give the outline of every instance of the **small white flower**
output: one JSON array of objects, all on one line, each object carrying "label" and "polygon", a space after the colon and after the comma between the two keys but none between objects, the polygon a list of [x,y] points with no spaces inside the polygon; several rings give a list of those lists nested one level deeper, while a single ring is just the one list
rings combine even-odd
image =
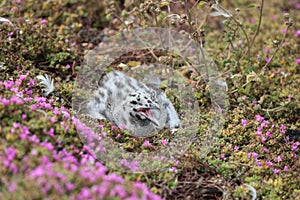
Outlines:
[{"label": "small white flower", "polygon": [[46,74],[44,76],[42,75],[38,75],[36,78],[42,81],[39,83],[42,84],[45,88],[44,87],[45,95],[46,96],[47,96],[52,92],[53,92],[55,88],[54,85],[54,80]]}]

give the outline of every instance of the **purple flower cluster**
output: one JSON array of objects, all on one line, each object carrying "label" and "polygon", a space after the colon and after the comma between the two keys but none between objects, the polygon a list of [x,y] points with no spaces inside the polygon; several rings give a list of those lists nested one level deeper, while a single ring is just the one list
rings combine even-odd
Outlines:
[{"label": "purple flower cluster", "polygon": [[[21,74],[17,80],[0,81],[0,90],[5,90],[6,97],[0,95],[0,109],[3,110],[12,117],[12,111],[19,106],[22,113],[20,116],[15,116],[16,120],[9,125],[9,131],[6,137],[14,142],[9,142],[4,147],[4,151],[0,153],[0,173],[4,174],[6,180],[5,184],[7,191],[12,192],[18,191],[18,187],[23,187],[22,181],[27,184],[32,184],[32,188],[37,188],[42,198],[53,194],[70,198],[71,199],[101,199],[108,198],[133,199],[162,199],[154,194],[143,184],[139,182],[131,183],[127,181],[121,176],[108,172],[107,168],[94,158],[96,156],[89,153],[89,149],[92,148],[94,139],[100,140],[93,134],[86,134],[86,140],[90,141],[91,146],[85,146],[81,149],[77,148],[73,143],[68,146],[63,146],[63,137],[62,132],[67,133],[78,121],[71,119],[70,111],[64,107],[58,107],[54,106],[54,99],[50,99],[36,95],[34,96],[34,91],[35,81],[27,75]],[[44,118],[49,124],[42,128],[31,126],[27,122],[32,119],[32,115],[39,113],[43,113]],[[122,163],[131,167],[138,167],[136,163]],[[99,151],[105,151],[99,144],[94,144],[96,146],[98,145]],[[81,126],[87,132],[91,131],[86,128],[88,127]],[[46,25],[46,21],[40,23]],[[10,173],[16,175],[11,177]],[[4,136],[0,134],[0,138]]]},{"label": "purple flower cluster", "polygon": [[[257,166],[262,166],[263,162],[265,166],[270,168],[274,174],[279,174],[281,170],[283,171],[288,171],[290,167],[286,166],[285,166],[281,169],[279,164],[283,162],[285,158],[284,159],[282,155],[276,155],[274,158],[274,155],[271,155],[271,159],[264,161],[260,160],[259,157],[265,157],[269,158],[270,157],[265,154],[270,152],[269,151],[268,146],[266,143],[268,140],[277,141],[276,135],[278,137],[284,137],[287,145],[290,146],[291,151],[293,152],[297,150],[300,143],[298,142],[289,142],[289,141],[288,137],[285,137],[286,131],[286,127],[285,125],[275,126],[274,124],[270,124],[270,122],[263,117],[259,115],[255,115],[255,120],[258,124],[257,129],[255,135],[259,137],[262,145],[261,151],[262,154],[256,152],[252,152],[248,153],[248,158],[250,159],[254,159],[256,163]],[[247,124],[247,119],[242,119],[241,124],[245,128]],[[276,132],[275,131],[276,126],[279,130],[279,135],[275,133],[271,133],[272,131]],[[298,155],[294,154],[294,159],[296,159]],[[238,150],[237,146],[236,145],[233,149]],[[276,163],[276,168],[275,166]]]}]

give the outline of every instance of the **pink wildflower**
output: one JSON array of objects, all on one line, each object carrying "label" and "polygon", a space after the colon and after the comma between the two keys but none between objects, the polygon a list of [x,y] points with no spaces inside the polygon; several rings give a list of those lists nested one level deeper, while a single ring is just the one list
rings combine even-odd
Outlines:
[{"label": "pink wildflower", "polygon": [[265,52],[267,55],[270,51],[270,49],[268,48],[267,49],[266,47]]},{"label": "pink wildflower", "polygon": [[273,166],[273,163],[271,161],[267,161],[266,164],[268,166]]},{"label": "pink wildflower", "polygon": [[279,174],[280,170],[278,169],[273,169],[273,173],[275,174]]},{"label": "pink wildflower", "polygon": [[4,98],[5,99],[1,99],[1,102],[3,106],[7,106],[11,103],[10,102],[8,99]]},{"label": "pink wildflower", "polygon": [[298,142],[294,142],[292,145],[292,151],[295,151],[298,147],[300,143],[297,141]]},{"label": "pink wildflower", "polygon": [[263,121],[264,119],[265,118],[259,115],[256,115],[256,121],[259,122]]},{"label": "pink wildflower", "polygon": [[271,61],[271,58],[266,57],[265,61],[268,63],[272,62]]},{"label": "pink wildflower", "polygon": [[256,161],[256,165],[259,166],[261,166],[261,162],[260,161]]},{"label": "pink wildflower", "polygon": [[286,129],[285,125],[281,125],[280,127],[281,133],[285,134],[286,130]]},{"label": "pink wildflower", "polygon": [[282,29],[281,32],[283,34],[284,34],[288,31],[286,29]]},{"label": "pink wildflower", "polygon": [[40,21],[41,25],[45,25],[47,22],[47,20],[43,19]]},{"label": "pink wildflower", "polygon": [[164,147],[165,146],[169,143],[167,141],[163,139],[162,141],[161,139],[161,143]]},{"label": "pink wildflower", "polygon": [[268,152],[268,148],[264,147],[261,149],[265,152]]},{"label": "pink wildflower", "polygon": [[151,145],[151,143],[147,140],[145,140],[143,144],[144,147],[150,147]]},{"label": "pink wildflower", "polygon": [[274,159],[278,162],[281,162],[282,160],[281,156],[279,156],[281,155],[277,156],[278,157]]},{"label": "pink wildflower", "polygon": [[246,119],[242,119],[242,121],[241,122],[243,127],[246,127],[247,123],[247,120]]},{"label": "pink wildflower", "polygon": [[268,138],[272,137],[272,135],[268,130],[266,133],[266,137],[268,137]]}]

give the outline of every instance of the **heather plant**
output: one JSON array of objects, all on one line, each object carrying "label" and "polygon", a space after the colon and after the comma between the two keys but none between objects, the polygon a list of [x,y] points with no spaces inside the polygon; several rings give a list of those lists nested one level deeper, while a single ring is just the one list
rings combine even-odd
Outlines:
[{"label": "heather plant", "polygon": [[[49,1],[41,2],[16,0],[0,2],[0,199],[164,199],[299,199],[300,193],[299,164],[299,98],[299,69],[300,64],[299,51],[299,14],[300,4],[293,0],[283,2],[279,1],[162,1],[151,0],[143,1],[86,1]],[[171,167],[166,171],[156,171],[145,173],[134,173],[114,171],[96,158],[89,146],[85,145],[77,133],[71,105],[73,84],[86,50],[90,50],[110,36],[138,28],[154,27],[169,28],[191,38],[204,48],[213,59],[226,83],[219,84],[227,89],[227,97],[226,116],[223,129],[217,135],[215,145],[211,147],[207,156],[201,158],[201,149],[199,145],[210,128],[208,124],[213,120],[212,103],[210,98],[211,88],[205,84],[204,78],[172,54],[161,54],[150,58],[175,69],[179,74],[187,79],[199,104],[199,120],[196,136],[188,149],[180,159],[168,160],[164,164]],[[97,125],[101,130],[99,137],[110,137],[126,151],[143,152],[152,152],[168,146],[173,136],[169,133],[151,138],[136,139],[127,135],[122,127],[116,127],[106,121],[100,121]],[[144,61],[136,58],[149,54],[142,51],[136,53],[133,60],[123,59],[107,70],[116,69],[125,70],[142,65]],[[121,164],[135,170],[140,163],[129,163],[122,159]]]}]

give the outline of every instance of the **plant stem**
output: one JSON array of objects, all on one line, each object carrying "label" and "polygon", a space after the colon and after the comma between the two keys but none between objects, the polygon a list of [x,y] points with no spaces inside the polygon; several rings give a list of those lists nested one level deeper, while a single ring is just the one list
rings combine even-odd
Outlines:
[{"label": "plant stem", "polygon": [[248,48],[247,50],[240,59],[239,61],[243,59],[248,53],[250,54],[251,47],[252,47],[257,36],[259,34],[262,20],[262,15],[264,3],[264,0],[262,0],[260,6],[260,10],[259,19],[258,26],[249,45],[248,44]]}]

